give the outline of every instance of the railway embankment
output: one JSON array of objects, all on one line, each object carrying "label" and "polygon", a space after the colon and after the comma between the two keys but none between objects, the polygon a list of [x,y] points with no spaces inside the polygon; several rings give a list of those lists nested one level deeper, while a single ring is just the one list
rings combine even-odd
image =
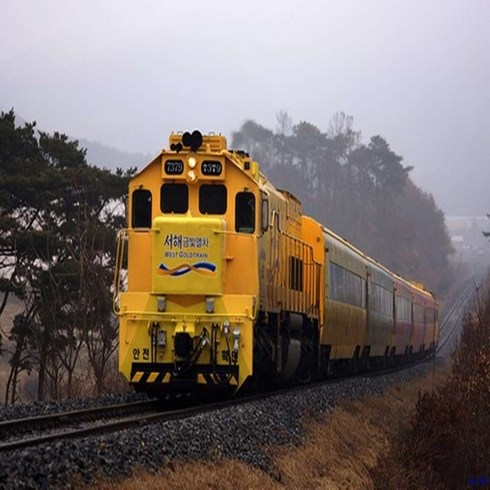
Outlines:
[{"label": "railway embankment", "polygon": [[[443,382],[448,371],[447,363],[439,361],[434,364],[418,366],[389,377],[376,378],[377,382],[383,383],[385,389],[377,393],[366,393],[360,397],[357,390],[352,396],[338,399],[327,410],[317,411],[314,405],[295,421],[293,427],[283,426],[282,443],[259,449],[267,455],[267,465],[259,466],[245,462],[241,457],[227,457],[222,453],[213,459],[201,459],[167,465],[156,473],[146,471],[140,468],[128,480],[112,483],[107,480],[99,487],[106,490],[143,488],[147,490],[166,489],[186,490],[190,488],[237,489],[248,489],[252,488],[273,489],[323,488],[330,489],[375,489],[373,473],[379,458],[390,446],[390,441],[397,437],[400,428],[409,425],[420,390],[432,390]],[[247,451],[259,451],[258,447],[251,446]],[[278,411],[277,417],[282,417],[284,412]],[[316,402],[310,398],[305,403]],[[250,427],[252,434],[257,429]],[[297,437],[291,437],[296,430]]]},{"label": "railway embankment", "polygon": [[[304,444],[308,443],[309,432],[304,422],[327,416],[340,402],[385,393],[397,384],[403,384],[427,371],[431,365],[427,363],[382,376],[345,379],[338,383],[308,388],[298,392],[273,396],[260,400],[197,415],[184,419],[163,422],[100,436],[69,440],[4,453],[0,466],[0,487],[13,488],[39,488],[96,485],[115,479],[118,487],[124,478],[143,473],[155,473],[161,470],[171,472],[182,465],[186,468],[175,475],[188,488],[194,488],[196,481],[194,471],[202,464],[214,464],[220,466],[224,460],[247,468],[278,484],[285,476],[275,461],[277,447],[296,448],[301,452]],[[156,489],[168,484],[159,478]],[[222,488],[229,488],[229,480],[224,479]],[[135,488],[141,486],[135,481]],[[171,485],[166,488],[179,488]]]}]

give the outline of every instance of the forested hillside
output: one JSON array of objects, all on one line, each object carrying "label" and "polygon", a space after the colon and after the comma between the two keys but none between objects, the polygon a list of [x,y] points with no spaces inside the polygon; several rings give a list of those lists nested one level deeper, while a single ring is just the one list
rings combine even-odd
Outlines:
[{"label": "forested hillside", "polygon": [[275,132],[251,120],[245,122],[232,136],[232,148],[245,150],[260,163],[261,169],[277,187],[291,191],[302,201],[304,211],[351,242],[394,271],[410,279],[424,282],[426,286],[438,292],[444,291],[450,281],[450,267],[448,258],[452,250],[443,215],[431,196],[414,185],[410,178],[412,167],[403,165],[403,158],[392,150],[388,142],[381,136],[372,136],[368,143],[362,143],[360,131],[354,131],[352,118],[340,113],[334,116],[327,131],[323,132],[311,123],[303,122],[293,125],[285,112],[278,113],[278,127]]}]

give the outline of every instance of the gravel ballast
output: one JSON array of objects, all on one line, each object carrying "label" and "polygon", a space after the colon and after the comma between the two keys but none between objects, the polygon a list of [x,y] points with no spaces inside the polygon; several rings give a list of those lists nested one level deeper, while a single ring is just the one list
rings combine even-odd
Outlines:
[{"label": "gravel ballast", "polygon": [[116,394],[105,394],[97,397],[77,398],[68,400],[45,402],[35,402],[31,404],[17,405],[13,405],[5,407],[0,407],[0,421],[29,417],[53,414],[64,412],[89,408],[102,407],[149,399],[146,394],[129,391],[128,392]]},{"label": "gravel ballast", "polygon": [[[340,399],[352,400],[367,395],[381,394],[394,384],[404,383],[432,368],[432,363],[424,363],[399,372],[373,377],[361,377],[346,379],[338,383],[314,387],[286,394],[280,394],[261,400],[233,406],[176,421],[164,422],[102,436],[58,442],[51,444],[2,454],[0,466],[0,488],[50,488],[55,487],[70,488],[72,481],[95,484],[98,477],[129,475],[137,468],[156,470],[172,462],[196,459],[207,460],[221,457],[238,459],[266,471],[270,470],[267,447],[286,443],[299,444],[305,436],[301,417],[313,413],[324,414],[330,411]],[[108,405],[124,401],[119,394],[108,397]],[[141,396],[127,394],[126,397],[135,396],[134,402]],[[26,406],[21,409],[32,410]]]}]

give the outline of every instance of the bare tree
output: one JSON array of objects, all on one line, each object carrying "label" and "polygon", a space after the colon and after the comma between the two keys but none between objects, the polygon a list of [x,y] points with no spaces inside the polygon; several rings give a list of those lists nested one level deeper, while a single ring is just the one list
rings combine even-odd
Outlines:
[{"label": "bare tree", "polygon": [[292,119],[289,115],[285,110],[281,110],[276,113],[276,124],[277,122],[276,130],[276,134],[287,136],[290,136],[292,133],[293,124]]}]

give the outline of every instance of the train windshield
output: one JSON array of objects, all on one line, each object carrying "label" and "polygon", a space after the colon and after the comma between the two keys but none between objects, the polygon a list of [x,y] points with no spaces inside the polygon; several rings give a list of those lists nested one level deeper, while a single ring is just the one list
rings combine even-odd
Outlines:
[{"label": "train windshield", "polygon": [[189,201],[189,191],[186,184],[178,183],[166,183],[161,186],[161,199],[160,203],[162,213],[174,213],[183,214],[188,211]]},{"label": "train windshield", "polygon": [[199,210],[201,214],[208,214],[221,215],[226,213],[227,207],[227,189],[224,185],[206,184],[202,184],[199,190]]}]

